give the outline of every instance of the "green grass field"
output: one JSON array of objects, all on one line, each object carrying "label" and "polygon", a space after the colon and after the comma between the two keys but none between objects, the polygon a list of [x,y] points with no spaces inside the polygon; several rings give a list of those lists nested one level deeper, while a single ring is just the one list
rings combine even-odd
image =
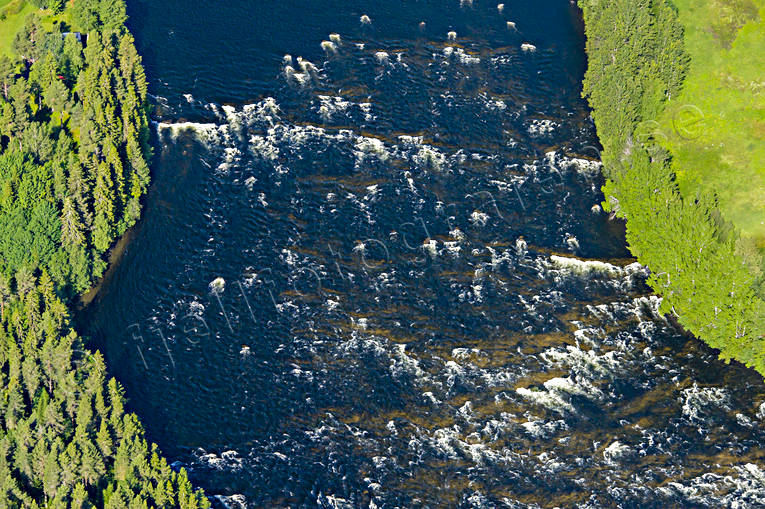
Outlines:
[{"label": "green grass field", "polygon": [[37,9],[33,5],[25,0],[0,0],[0,55],[4,54],[9,56],[13,53],[12,46],[13,39],[18,31],[24,24],[26,17]]},{"label": "green grass field", "polygon": [[41,24],[43,29],[48,32],[53,31],[53,27],[54,23],[63,23],[66,27],[66,31],[76,31],[78,27],[74,27],[71,18],[71,9],[65,9],[63,13],[55,14],[49,10],[44,10],[38,9],[27,0],[0,0],[0,55],[15,56],[12,48],[12,44],[16,34],[24,25],[26,19],[31,13],[36,12],[40,17]]},{"label": "green grass field", "polygon": [[691,65],[680,96],[671,98],[659,122],[666,137],[666,144],[673,156],[673,166],[682,195],[692,199],[697,192],[716,193],[723,217],[734,224],[744,236],[752,239],[761,250],[765,249],[765,0],[674,0],[684,29],[685,47],[691,57]]}]

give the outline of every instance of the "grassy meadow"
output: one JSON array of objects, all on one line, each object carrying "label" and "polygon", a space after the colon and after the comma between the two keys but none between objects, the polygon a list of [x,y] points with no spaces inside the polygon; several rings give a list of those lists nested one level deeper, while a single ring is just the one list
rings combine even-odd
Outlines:
[{"label": "grassy meadow", "polygon": [[33,5],[25,0],[0,0],[0,55],[13,55],[12,43],[16,34],[22,27],[27,16],[37,10]]},{"label": "grassy meadow", "polygon": [[690,68],[679,96],[670,98],[659,121],[665,136],[664,140],[673,157],[672,166],[683,197],[692,198],[698,194],[717,195],[719,209],[724,219],[730,222],[761,251],[765,250],[765,0],[673,0],[683,27],[685,48],[691,58]]},{"label": "grassy meadow", "polygon": [[13,48],[13,41],[16,35],[23,27],[28,16],[33,13],[37,13],[40,18],[42,28],[47,32],[53,32],[55,24],[63,24],[64,31],[75,31],[79,28],[72,22],[70,10],[66,8],[62,13],[54,14],[50,9],[40,9],[36,7],[28,0],[0,0],[0,56],[5,55],[16,58],[18,57]]}]

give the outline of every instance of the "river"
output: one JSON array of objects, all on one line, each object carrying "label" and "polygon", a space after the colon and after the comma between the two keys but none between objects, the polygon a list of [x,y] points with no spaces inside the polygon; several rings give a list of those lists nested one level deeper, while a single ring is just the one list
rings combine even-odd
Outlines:
[{"label": "river", "polygon": [[603,213],[597,137],[580,89],[586,62],[580,13],[574,3],[549,0],[498,5],[480,1],[264,1],[137,0],[129,2],[130,23],[150,79],[155,134],[154,181],[142,219],[94,300],[77,318],[83,333],[104,353],[110,371],[125,385],[131,408],[175,467],[186,466],[193,481],[222,507],[754,507],[765,499],[765,384],[754,372],[716,360],[716,354],[657,313],[659,301],[644,284],[646,271],[628,257],[623,226]]}]

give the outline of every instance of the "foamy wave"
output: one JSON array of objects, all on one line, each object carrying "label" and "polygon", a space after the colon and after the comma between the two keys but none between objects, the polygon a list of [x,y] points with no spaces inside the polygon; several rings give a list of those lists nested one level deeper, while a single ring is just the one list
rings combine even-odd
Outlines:
[{"label": "foamy wave", "polygon": [[558,123],[548,119],[534,119],[527,125],[527,131],[531,136],[535,137],[539,137],[546,136],[552,134],[559,125]]},{"label": "foamy wave", "polygon": [[578,413],[571,401],[571,396],[581,396],[594,401],[602,400],[604,396],[603,392],[595,386],[587,379],[575,380],[571,377],[556,377],[543,382],[544,390],[532,390],[525,388],[519,388],[515,391],[523,397],[535,403],[561,415],[576,414]]},{"label": "foamy wave", "polygon": [[387,160],[390,154],[384,143],[380,140],[376,138],[366,137],[361,136],[356,139],[354,152],[358,163],[362,162],[367,157],[373,156],[383,161]]},{"label": "foamy wave", "polygon": [[555,348],[549,349],[541,354],[542,359],[551,366],[565,366],[575,370],[578,373],[587,373],[592,376],[607,378],[612,378],[621,371],[621,367],[624,361],[619,358],[621,353],[613,350],[599,356],[594,350],[583,350],[577,346],[567,345],[565,349]]},{"label": "foamy wave", "polygon": [[172,123],[168,122],[159,122],[155,124],[158,132],[170,132],[174,140],[180,133],[190,132],[196,135],[201,141],[208,141],[220,128],[219,124],[209,123],[185,122]]},{"label": "foamy wave", "polygon": [[228,496],[220,495],[216,495],[214,498],[223,505],[224,508],[229,509],[247,509],[247,504],[246,497],[240,494],[237,494]]},{"label": "foamy wave", "polygon": [[691,504],[697,504],[709,507],[728,507],[740,509],[759,506],[765,498],[765,472],[757,465],[750,463],[736,465],[731,469],[729,474],[724,476],[717,473],[708,472],[685,482],[671,482],[665,487],[659,487],[658,491],[669,498],[680,498]]},{"label": "foamy wave", "polygon": [[449,58],[454,57],[460,64],[467,65],[478,65],[481,61],[480,57],[470,54],[464,51],[464,49],[459,47],[448,46],[443,49],[443,55]]},{"label": "foamy wave", "polygon": [[243,460],[236,451],[231,450],[225,451],[219,454],[212,453],[208,453],[201,449],[198,449],[195,453],[199,462],[209,468],[212,468],[218,470],[225,470],[238,471],[242,469],[243,465]]},{"label": "foamy wave", "polygon": [[640,272],[644,270],[640,264],[635,263],[625,266],[618,266],[605,262],[594,260],[581,260],[576,258],[550,255],[550,266],[555,269],[563,270],[571,274],[584,275],[599,274],[603,274],[610,277],[616,277]]},{"label": "foamy wave", "polygon": [[547,439],[561,430],[567,430],[568,426],[564,420],[545,421],[543,420],[532,420],[520,424],[528,434],[535,438]]},{"label": "foamy wave", "polygon": [[707,387],[699,388],[695,381],[693,386],[683,390],[680,399],[683,416],[687,418],[691,423],[700,424],[707,422],[714,413],[730,410],[730,396],[728,390],[721,388]]},{"label": "foamy wave", "polygon": [[603,456],[608,463],[615,465],[619,463],[620,461],[633,455],[633,450],[631,447],[616,440],[609,445],[603,452]]}]

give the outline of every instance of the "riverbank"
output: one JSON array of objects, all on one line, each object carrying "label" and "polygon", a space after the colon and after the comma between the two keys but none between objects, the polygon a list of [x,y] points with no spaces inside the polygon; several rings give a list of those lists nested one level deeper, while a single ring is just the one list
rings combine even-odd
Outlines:
[{"label": "riverbank", "polygon": [[118,382],[108,376],[101,353],[89,351],[70,323],[70,310],[101,276],[115,254],[125,246],[125,233],[138,220],[149,182],[149,131],[146,111],[147,85],[141,61],[126,23],[125,0],[29,1],[0,2],[0,162],[0,388],[1,394],[0,475],[4,479],[0,499],[11,506],[39,507],[209,507],[209,501],[192,487],[184,471],[174,472],[153,444],[147,443],[138,417],[126,411],[124,391]]},{"label": "riverbank", "polygon": [[[736,143],[725,148],[726,141],[735,138],[751,145],[758,137],[755,105],[745,97],[760,97],[755,89],[736,92],[735,77],[758,71],[757,54],[744,59],[744,67],[735,55],[756,50],[762,25],[756,16],[747,18],[730,14],[744,12],[743,4],[727,5],[729,23],[705,24],[715,7],[697,2],[633,2],[625,0],[609,3],[581,0],[585,23],[589,64],[584,83],[584,96],[589,100],[603,149],[602,156],[606,177],[604,209],[627,220],[627,239],[632,253],[651,270],[650,286],[663,297],[661,311],[676,316],[681,325],[718,350],[723,360],[737,360],[765,375],[765,305],[759,294],[762,282],[761,259],[756,228],[747,216],[763,217],[761,208],[747,198],[759,180],[741,179],[735,168],[744,168],[744,174],[761,175],[759,147],[755,144],[734,161],[725,154],[738,150]],[[738,70],[736,75],[726,75],[721,67],[710,67],[708,60]],[[728,83],[724,89],[716,88],[708,74],[717,68],[714,79]],[[743,111],[752,119],[749,123],[737,121]],[[720,48],[710,55],[709,44],[716,44]],[[734,180],[736,185],[720,185]],[[747,214],[735,212],[743,207]]]}]

